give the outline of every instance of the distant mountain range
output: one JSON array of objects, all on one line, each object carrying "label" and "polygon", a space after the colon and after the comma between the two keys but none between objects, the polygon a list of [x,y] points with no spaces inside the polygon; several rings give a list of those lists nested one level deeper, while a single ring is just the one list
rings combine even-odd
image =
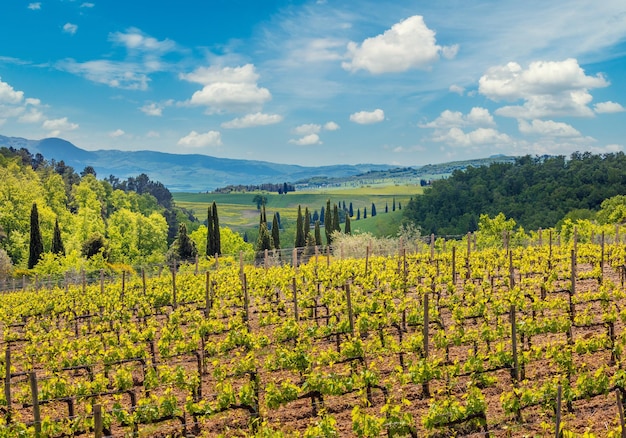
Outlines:
[{"label": "distant mountain range", "polygon": [[[367,164],[310,167],[258,161],[221,158],[198,154],[174,154],[151,151],[130,151],[106,150],[86,151],[65,140],[58,138],[49,138],[38,140],[0,136],[0,147],[27,148],[33,155],[40,153],[47,160],[63,161],[80,173],[88,165],[95,169],[99,178],[105,178],[111,175],[123,179],[145,173],[153,180],[161,182],[173,192],[205,192],[231,185],[255,185],[267,183],[297,182],[321,177],[328,181],[335,179],[343,180],[366,174],[370,177],[379,172],[384,174],[398,166]],[[513,157],[499,157],[489,159],[465,161],[455,168],[484,164],[493,161],[510,161]],[[423,166],[430,169],[425,174],[432,175],[437,172],[429,166]],[[414,176],[419,168],[410,168]],[[444,166],[446,173],[450,171],[449,166]]]}]

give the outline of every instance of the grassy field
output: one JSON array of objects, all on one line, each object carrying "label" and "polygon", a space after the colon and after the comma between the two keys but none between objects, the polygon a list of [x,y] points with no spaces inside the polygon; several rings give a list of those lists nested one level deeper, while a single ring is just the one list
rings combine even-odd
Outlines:
[{"label": "grassy field", "polygon": [[[341,205],[345,202],[347,208],[352,203],[354,214],[351,224],[353,230],[358,230],[380,236],[394,235],[400,222],[401,216],[400,206],[405,205],[411,197],[422,193],[423,188],[415,185],[383,185],[379,186],[365,186],[350,188],[325,189],[294,192],[282,195],[266,192],[221,194],[217,193],[173,193],[176,205],[191,210],[200,221],[206,220],[208,206],[213,202],[217,203],[220,224],[241,233],[247,233],[251,240],[256,238],[259,220],[259,213],[253,201],[254,195],[261,194],[267,198],[266,212],[269,222],[276,211],[279,213],[284,231],[284,243],[292,240],[299,205],[303,208],[308,207],[312,215],[315,211],[320,213],[329,198],[332,204]],[[361,210],[361,219],[365,207],[369,218],[356,221],[357,210]],[[371,204],[374,203],[377,211],[377,217],[371,218]],[[394,199],[397,207],[396,212],[392,211]],[[386,206],[390,214],[385,214]]]}]

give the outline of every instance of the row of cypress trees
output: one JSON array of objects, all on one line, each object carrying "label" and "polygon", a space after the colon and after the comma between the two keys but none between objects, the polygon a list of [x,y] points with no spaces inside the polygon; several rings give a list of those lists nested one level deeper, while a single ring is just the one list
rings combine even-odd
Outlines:
[{"label": "row of cypress trees", "polygon": [[[44,246],[40,228],[37,204],[33,203],[31,210],[30,221],[30,240],[29,251],[28,268],[31,269],[35,267],[44,252]],[[51,247],[51,252],[54,254],[65,255],[64,243],[62,242],[60,228],[56,218]]]}]

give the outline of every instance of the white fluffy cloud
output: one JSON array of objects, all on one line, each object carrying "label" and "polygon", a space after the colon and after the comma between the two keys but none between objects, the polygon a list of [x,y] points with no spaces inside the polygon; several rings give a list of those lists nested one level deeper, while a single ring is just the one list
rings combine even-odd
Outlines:
[{"label": "white fluffy cloud", "polygon": [[314,133],[311,133],[299,139],[293,139],[289,141],[290,143],[302,146],[306,146],[311,145],[320,144],[322,143],[318,135]]},{"label": "white fluffy cloud", "polygon": [[26,7],[31,10],[40,10],[41,8],[41,2],[35,2],[27,4],[29,5]]},{"label": "white fluffy cloud", "polygon": [[412,69],[426,69],[439,59],[440,52],[447,58],[451,58],[455,56],[459,46],[443,47],[436,44],[435,32],[427,27],[422,16],[416,15],[395,24],[382,34],[364,40],[360,45],[354,42],[350,42],[347,47],[348,51],[347,55],[350,60],[341,64],[343,68],[350,71],[366,70],[374,74],[394,72],[402,72]]},{"label": "white fluffy cloud", "polygon": [[340,129],[340,127],[337,123],[333,121],[330,121],[324,124],[324,130],[329,131],[335,131]]},{"label": "white fluffy cloud", "polygon": [[168,100],[163,102],[158,103],[154,102],[147,103],[139,108],[144,114],[151,116],[155,116],[157,117],[162,116],[163,110],[166,107],[170,106],[175,102],[172,100]]},{"label": "white fluffy cloud", "polygon": [[192,73],[180,75],[182,79],[204,85],[203,89],[194,93],[189,102],[192,105],[206,106],[209,113],[213,113],[225,111],[238,112],[249,111],[253,109],[260,110],[263,104],[271,99],[271,93],[265,88],[259,87],[257,83],[259,76],[255,71],[254,65],[248,64],[243,66],[231,68],[207,67],[199,68]]},{"label": "white fluffy cloud", "polygon": [[615,113],[622,112],[626,111],[626,109],[620,104],[615,102],[609,101],[601,102],[595,105],[594,104],[594,108],[595,112],[599,114],[604,113]]},{"label": "white fluffy cloud", "polygon": [[449,91],[460,95],[462,96],[464,94],[465,90],[465,88],[461,86],[454,84],[449,87]]},{"label": "white fluffy cloud", "polygon": [[448,130],[440,132],[433,137],[433,141],[445,143],[451,146],[466,147],[489,145],[503,145],[511,142],[511,138],[507,135],[491,128],[479,128],[467,133],[460,129],[455,127]]},{"label": "white fluffy cloud", "polygon": [[317,124],[304,124],[295,128],[294,131],[295,134],[299,135],[318,134],[321,130],[321,125]]},{"label": "white fluffy cloud", "polygon": [[0,77],[0,104],[17,104],[21,103],[24,97],[24,93],[21,91],[16,91],[9,83],[3,82]]},{"label": "white fluffy cloud", "polygon": [[360,124],[371,124],[380,122],[384,120],[384,111],[381,109],[377,109],[371,112],[365,111],[358,112],[350,115],[350,121]]},{"label": "white fluffy cloud", "polygon": [[177,45],[172,41],[167,39],[160,41],[155,38],[146,35],[136,28],[130,28],[125,33],[121,32],[117,32],[109,34],[109,40],[117,44],[125,46],[128,50],[133,51],[164,53],[174,50]]},{"label": "white fluffy cloud", "polygon": [[55,137],[60,135],[63,132],[72,131],[78,129],[79,125],[75,123],[69,122],[67,116],[62,118],[45,120],[42,125],[43,129],[50,131],[49,136]]},{"label": "white fluffy cloud", "polygon": [[123,136],[125,133],[126,132],[121,129],[118,129],[114,131],[109,133],[109,136],[113,138],[115,138]]},{"label": "white fluffy cloud", "polygon": [[508,117],[528,119],[534,119],[555,116],[579,116],[588,117],[593,116],[593,112],[588,106],[592,99],[589,89],[604,87],[610,85],[602,75],[588,76],[578,64],[577,60],[571,58],[564,61],[540,61],[531,63],[527,69],[523,69],[518,63],[511,62],[503,66],[492,67],[479,79],[479,92],[494,101],[524,101],[523,105],[515,105],[505,106],[496,110],[496,114]]},{"label": "white fluffy cloud", "polygon": [[44,118],[44,115],[39,109],[35,108],[30,108],[28,112],[24,113],[23,115],[19,117],[18,122],[23,123],[37,123],[41,122]]},{"label": "white fluffy cloud", "polygon": [[228,129],[237,129],[253,127],[258,126],[264,126],[279,123],[283,120],[283,116],[276,114],[265,114],[260,112],[256,112],[258,113],[248,114],[243,117],[234,119],[230,121],[222,123],[221,127]]},{"label": "white fluffy cloud", "polygon": [[69,23],[68,21],[63,27],[63,31],[66,33],[73,35],[77,32],[78,28],[79,27],[75,24]]},{"label": "white fluffy cloud", "polygon": [[492,116],[487,109],[480,107],[473,107],[467,115],[463,115],[462,112],[446,110],[441,113],[439,117],[431,122],[418,125],[423,128],[444,129],[454,127],[474,126],[491,127],[495,127],[495,122]]},{"label": "white fluffy cloud", "polygon": [[550,120],[545,121],[541,120],[532,120],[530,123],[524,120],[518,120],[519,131],[524,134],[541,135],[551,137],[579,137],[581,136],[580,132],[567,123],[557,122]]},{"label": "white fluffy cloud", "polygon": [[221,138],[221,134],[217,131],[209,131],[205,133],[199,133],[195,131],[191,131],[188,135],[178,140],[177,144],[180,146],[185,146],[195,148],[200,148],[208,146],[220,146],[222,143]]}]

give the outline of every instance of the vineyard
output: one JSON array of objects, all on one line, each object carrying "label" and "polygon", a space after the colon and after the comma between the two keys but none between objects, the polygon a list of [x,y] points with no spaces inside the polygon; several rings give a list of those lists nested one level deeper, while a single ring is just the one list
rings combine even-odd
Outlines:
[{"label": "vineyard", "polygon": [[251,266],[228,258],[181,266],[152,275],[128,273],[115,281],[63,285],[4,293],[0,302],[1,355],[0,370],[6,381],[0,400],[0,436],[310,436],[554,436],[559,428],[564,436],[623,436],[623,400],[626,395],[625,357],[626,335],[625,243],[611,242],[557,244],[544,236],[524,247],[476,250],[469,241],[444,242],[416,253],[346,259],[322,253],[305,257],[293,266]]}]

